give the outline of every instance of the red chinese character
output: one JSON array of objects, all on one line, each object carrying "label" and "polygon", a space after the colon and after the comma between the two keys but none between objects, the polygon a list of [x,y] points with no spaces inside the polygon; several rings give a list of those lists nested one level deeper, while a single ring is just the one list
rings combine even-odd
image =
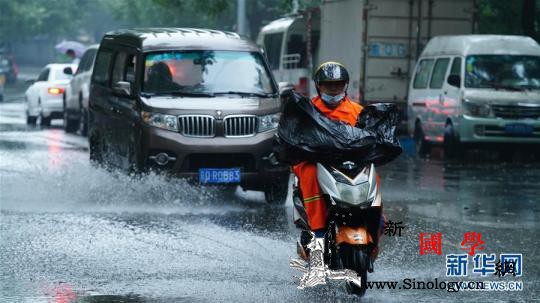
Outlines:
[{"label": "red chinese character", "polygon": [[429,254],[434,254],[441,255],[442,253],[442,235],[439,231],[439,233],[420,233],[420,255]]},{"label": "red chinese character", "polygon": [[481,240],[481,233],[471,232],[466,232],[464,235],[464,239],[461,243],[462,250],[469,250],[468,254],[471,256],[474,256],[476,247],[478,250],[484,250],[484,247],[482,246],[485,242]]}]

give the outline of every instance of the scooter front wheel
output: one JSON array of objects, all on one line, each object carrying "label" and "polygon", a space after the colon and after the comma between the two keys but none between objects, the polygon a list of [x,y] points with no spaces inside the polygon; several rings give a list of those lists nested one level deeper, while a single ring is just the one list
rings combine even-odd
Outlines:
[{"label": "scooter front wheel", "polygon": [[361,279],[361,285],[351,282],[346,282],[347,289],[349,293],[359,296],[363,296],[367,289],[367,272],[370,260],[367,248],[363,246],[355,245],[342,244],[339,248],[339,255],[344,269],[350,269],[355,271]]}]

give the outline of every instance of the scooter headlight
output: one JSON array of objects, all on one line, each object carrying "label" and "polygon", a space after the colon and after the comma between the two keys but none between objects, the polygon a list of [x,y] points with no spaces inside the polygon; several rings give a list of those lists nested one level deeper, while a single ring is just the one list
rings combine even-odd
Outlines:
[{"label": "scooter headlight", "polygon": [[339,200],[350,204],[357,205],[367,201],[369,193],[370,186],[369,182],[365,182],[361,184],[353,186],[348,184],[337,182],[336,185],[339,197],[335,197]]}]

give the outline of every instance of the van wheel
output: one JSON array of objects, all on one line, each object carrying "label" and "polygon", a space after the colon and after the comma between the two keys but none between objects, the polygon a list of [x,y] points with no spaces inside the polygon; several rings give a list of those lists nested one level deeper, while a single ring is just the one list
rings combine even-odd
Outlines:
[{"label": "van wheel", "polygon": [[76,130],[78,121],[69,118],[66,108],[64,104],[63,121],[63,127],[65,132],[68,133],[74,133]]},{"label": "van wheel", "polygon": [[81,135],[83,136],[87,136],[88,134],[88,113],[86,109],[85,109],[83,105],[83,102],[82,91],[79,95],[79,111],[78,130],[79,130]]},{"label": "van wheel", "polygon": [[429,156],[429,155],[431,151],[431,143],[425,139],[425,135],[424,133],[420,122],[417,122],[415,127],[414,136],[416,151],[417,155],[423,158]]},{"label": "van wheel", "polygon": [[288,195],[289,183],[288,177],[283,180],[279,180],[278,182],[266,185],[264,189],[264,193],[267,203],[272,204],[281,205],[285,203]]},{"label": "van wheel", "polygon": [[450,123],[445,126],[444,141],[443,145],[444,153],[445,158],[450,159],[454,159],[458,158],[463,155],[464,155],[465,151],[461,149],[462,147],[456,135],[453,125]]},{"label": "van wheel", "polygon": [[79,116],[78,127],[79,130],[81,135],[86,137],[88,134],[88,120],[87,111],[81,108]]}]

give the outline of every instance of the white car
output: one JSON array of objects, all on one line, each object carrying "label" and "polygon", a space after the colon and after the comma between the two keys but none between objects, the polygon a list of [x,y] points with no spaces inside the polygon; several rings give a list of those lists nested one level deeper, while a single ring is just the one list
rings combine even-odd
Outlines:
[{"label": "white car", "polygon": [[77,66],[72,64],[48,64],[43,69],[38,77],[26,91],[25,96],[27,107],[26,111],[27,119],[27,124],[35,125],[39,117],[41,126],[49,126],[52,119],[59,119],[63,118],[63,106],[62,97],[67,86],[72,76],[70,75],[76,70]]},{"label": "white car", "polygon": [[87,48],[81,59],[76,72],[66,88],[64,95],[64,111],[64,131],[71,133],[80,131],[81,135],[86,136],[88,127],[88,121],[87,117],[88,113],[88,103],[90,79],[93,69],[95,59],[99,44],[95,44]]}]

